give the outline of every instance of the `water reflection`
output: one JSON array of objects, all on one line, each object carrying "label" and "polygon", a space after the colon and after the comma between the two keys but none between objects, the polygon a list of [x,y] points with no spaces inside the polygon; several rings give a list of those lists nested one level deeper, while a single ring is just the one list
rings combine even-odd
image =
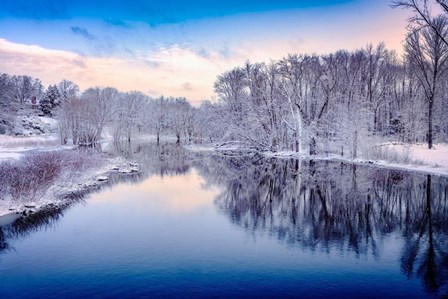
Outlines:
[{"label": "water reflection", "polygon": [[158,143],[152,142],[114,142],[107,144],[103,144],[102,151],[113,156],[122,156],[128,159],[138,162],[142,171],[141,172],[148,175],[158,175],[162,177],[167,176],[181,175],[186,173],[190,170],[190,165],[188,152],[182,145],[169,142],[162,142]]},{"label": "water reflection", "polygon": [[[302,250],[328,254],[333,258],[339,254],[356,258],[370,257],[379,260],[386,254],[384,242],[393,240],[395,246],[400,248],[401,256],[392,267],[399,268],[407,278],[419,277],[427,292],[438,295],[448,295],[448,178],[371,167],[329,162],[302,161],[291,159],[268,159],[256,154],[251,154],[240,157],[188,152],[181,145],[166,143],[121,143],[102,146],[102,151],[112,155],[122,155],[139,163],[140,172],[133,176],[118,176],[110,178],[110,184],[125,181],[139,183],[152,176],[165,177],[176,177],[178,186],[182,185],[182,177],[194,170],[202,179],[203,188],[217,187],[218,194],[214,199],[214,205],[235,225],[255,238],[267,234],[294,250]],[[37,214],[0,229],[0,252],[11,250],[8,240],[25,236],[35,231],[53,227],[63,216],[64,209],[55,209]],[[186,212],[185,202],[174,202]],[[210,202],[205,198],[201,198],[200,204]],[[153,184],[144,188],[157,188],[157,183]]]},{"label": "water reflection", "polygon": [[26,237],[36,231],[51,229],[55,228],[57,221],[63,217],[63,208],[59,207],[53,208],[48,208],[18,219],[12,224],[4,227],[0,227],[0,253],[8,251],[13,249],[9,244],[9,240],[13,239],[22,238]]},{"label": "water reflection", "polygon": [[[99,192],[118,183],[127,182],[137,184],[152,176],[156,175],[161,177],[185,175],[190,169],[190,162],[191,158],[188,153],[181,145],[170,142],[153,143],[149,142],[136,143],[122,142],[113,142],[111,143],[96,144],[95,149],[113,157],[122,156],[128,159],[136,161],[139,166],[139,172],[128,175],[123,175],[117,174],[109,176],[109,181],[105,184],[96,186],[96,188],[69,194],[70,201],[75,202],[82,201],[88,195],[92,193]],[[49,208],[24,218],[20,218],[11,225],[0,227],[0,253],[11,250],[10,240],[26,236],[36,231],[51,228],[63,215],[63,211],[71,205],[61,207]]]},{"label": "water reflection", "polygon": [[199,163],[195,165],[211,184],[225,185],[224,191],[216,198],[216,204],[229,218],[232,222],[254,235],[260,232],[266,232],[288,245],[306,250],[352,254],[356,256],[370,255],[381,259],[383,241],[389,236],[395,234],[404,241],[401,263],[401,269],[409,278],[416,276],[420,278],[428,292],[436,292],[440,289],[446,292],[448,277],[448,203],[447,198],[448,184],[446,178],[421,175],[405,172],[337,163],[289,160],[265,159],[256,155],[243,158],[212,156],[207,164]]}]

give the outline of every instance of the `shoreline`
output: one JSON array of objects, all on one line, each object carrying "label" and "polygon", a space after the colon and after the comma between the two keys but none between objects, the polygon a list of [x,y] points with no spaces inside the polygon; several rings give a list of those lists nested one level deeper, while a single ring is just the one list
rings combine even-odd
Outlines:
[{"label": "shoreline", "polygon": [[200,146],[202,145],[188,145],[184,147],[188,150],[196,152],[229,153],[233,153],[239,155],[243,153],[257,153],[267,158],[290,159],[324,161],[341,162],[364,166],[412,172],[423,174],[435,175],[439,176],[448,177],[448,167],[438,166],[434,166],[426,164],[417,165],[415,164],[401,164],[389,162],[382,160],[371,160],[358,158],[356,159],[351,159],[336,155],[322,156],[312,156],[297,152],[285,151],[276,152],[262,151],[255,151],[251,149],[237,148],[219,149],[212,145]]},{"label": "shoreline", "polygon": [[[63,208],[75,202],[79,198],[109,185],[111,176],[120,175],[129,175],[139,173],[138,164],[120,156],[114,158],[102,157],[102,165],[98,168],[89,169],[88,171],[68,182],[61,181],[57,182],[46,191],[44,196],[35,202],[15,202],[10,199],[4,201],[0,201],[0,226],[6,225],[10,222],[22,217],[28,216],[42,210],[52,208]],[[339,162],[357,165],[396,170],[404,171],[437,176],[448,177],[448,167],[426,165],[422,164],[403,164],[393,163],[382,160],[378,160],[350,159],[335,155],[323,156],[314,156],[306,155],[302,153],[286,151],[282,152],[262,152],[251,149],[239,148],[217,148],[212,145],[184,145],[184,148],[193,152],[207,152],[219,154],[226,154],[242,155],[249,153],[256,153],[268,158],[309,160]],[[18,159],[12,158],[2,161],[13,161]],[[61,149],[59,148],[46,151],[56,151]],[[21,154],[27,152],[19,151]],[[15,151],[7,151],[13,153]]]},{"label": "shoreline", "polygon": [[54,185],[49,187],[44,196],[35,201],[26,202],[22,201],[18,202],[8,199],[3,202],[0,201],[0,227],[7,225],[22,217],[26,217],[30,215],[46,209],[55,209],[64,208],[74,203],[80,198],[86,195],[109,185],[111,177],[116,175],[123,176],[133,175],[139,173],[138,164],[122,157],[110,158],[103,157],[103,164],[100,168],[93,168],[83,175],[69,182],[59,181]]}]

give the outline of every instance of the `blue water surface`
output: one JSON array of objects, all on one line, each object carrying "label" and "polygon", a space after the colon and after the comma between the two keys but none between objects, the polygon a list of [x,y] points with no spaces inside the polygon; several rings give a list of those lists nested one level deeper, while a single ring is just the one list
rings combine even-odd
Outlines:
[{"label": "blue water surface", "polygon": [[5,247],[0,255],[0,298],[145,298],[164,297],[187,298],[232,298],[236,297],[271,298],[411,298],[442,297],[447,295],[448,250],[447,243],[447,182],[444,178],[329,162],[266,159],[251,155],[237,158],[211,154],[193,154],[171,145],[162,148],[151,146],[137,149],[133,157],[142,164],[142,172],[134,178],[117,178],[114,184],[55,214],[42,216],[44,221],[18,223],[2,228]]}]

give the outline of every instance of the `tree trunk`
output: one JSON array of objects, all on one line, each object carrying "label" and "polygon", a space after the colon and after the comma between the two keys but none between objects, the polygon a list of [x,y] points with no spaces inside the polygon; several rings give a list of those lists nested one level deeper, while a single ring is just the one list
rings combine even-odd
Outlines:
[{"label": "tree trunk", "polygon": [[310,155],[316,155],[316,140],[314,136],[312,138],[311,136],[310,143]]},{"label": "tree trunk", "polygon": [[433,98],[431,97],[429,101],[428,122],[428,148],[431,149],[432,149],[433,145],[433,124],[432,126],[433,120]]}]

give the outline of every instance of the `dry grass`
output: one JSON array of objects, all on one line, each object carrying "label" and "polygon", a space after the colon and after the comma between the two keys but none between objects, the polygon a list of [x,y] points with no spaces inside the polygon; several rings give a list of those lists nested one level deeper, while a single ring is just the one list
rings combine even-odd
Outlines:
[{"label": "dry grass", "polygon": [[100,155],[92,151],[61,151],[57,152],[44,152],[29,154],[19,160],[0,163],[0,200],[9,198],[14,201],[23,202],[36,201],[43,197],[50,187],[55,184],[58,180],[68,184],[70,180],[75,178],[82,173],[99,165],[101,160]]},{"label": "dry grass", "polygon": [[411,150],[409,146],[400,148],[392,148],[386,145],[372,145],[374,146],[365,147],[362,152],[364,159],[385,161],[390,163],[407,165],[411,164],[418,165],[425,165],[425,163],[418,160],[412,159]]},{"label": "dry grass", "polygon": [[8,149],[27,148],[45,147],[56,146],[60,144],[59,140],[56,138],[40,137],[36,136],[30,137],[18,137],[4,136],[0,136],[0,148]]}]

